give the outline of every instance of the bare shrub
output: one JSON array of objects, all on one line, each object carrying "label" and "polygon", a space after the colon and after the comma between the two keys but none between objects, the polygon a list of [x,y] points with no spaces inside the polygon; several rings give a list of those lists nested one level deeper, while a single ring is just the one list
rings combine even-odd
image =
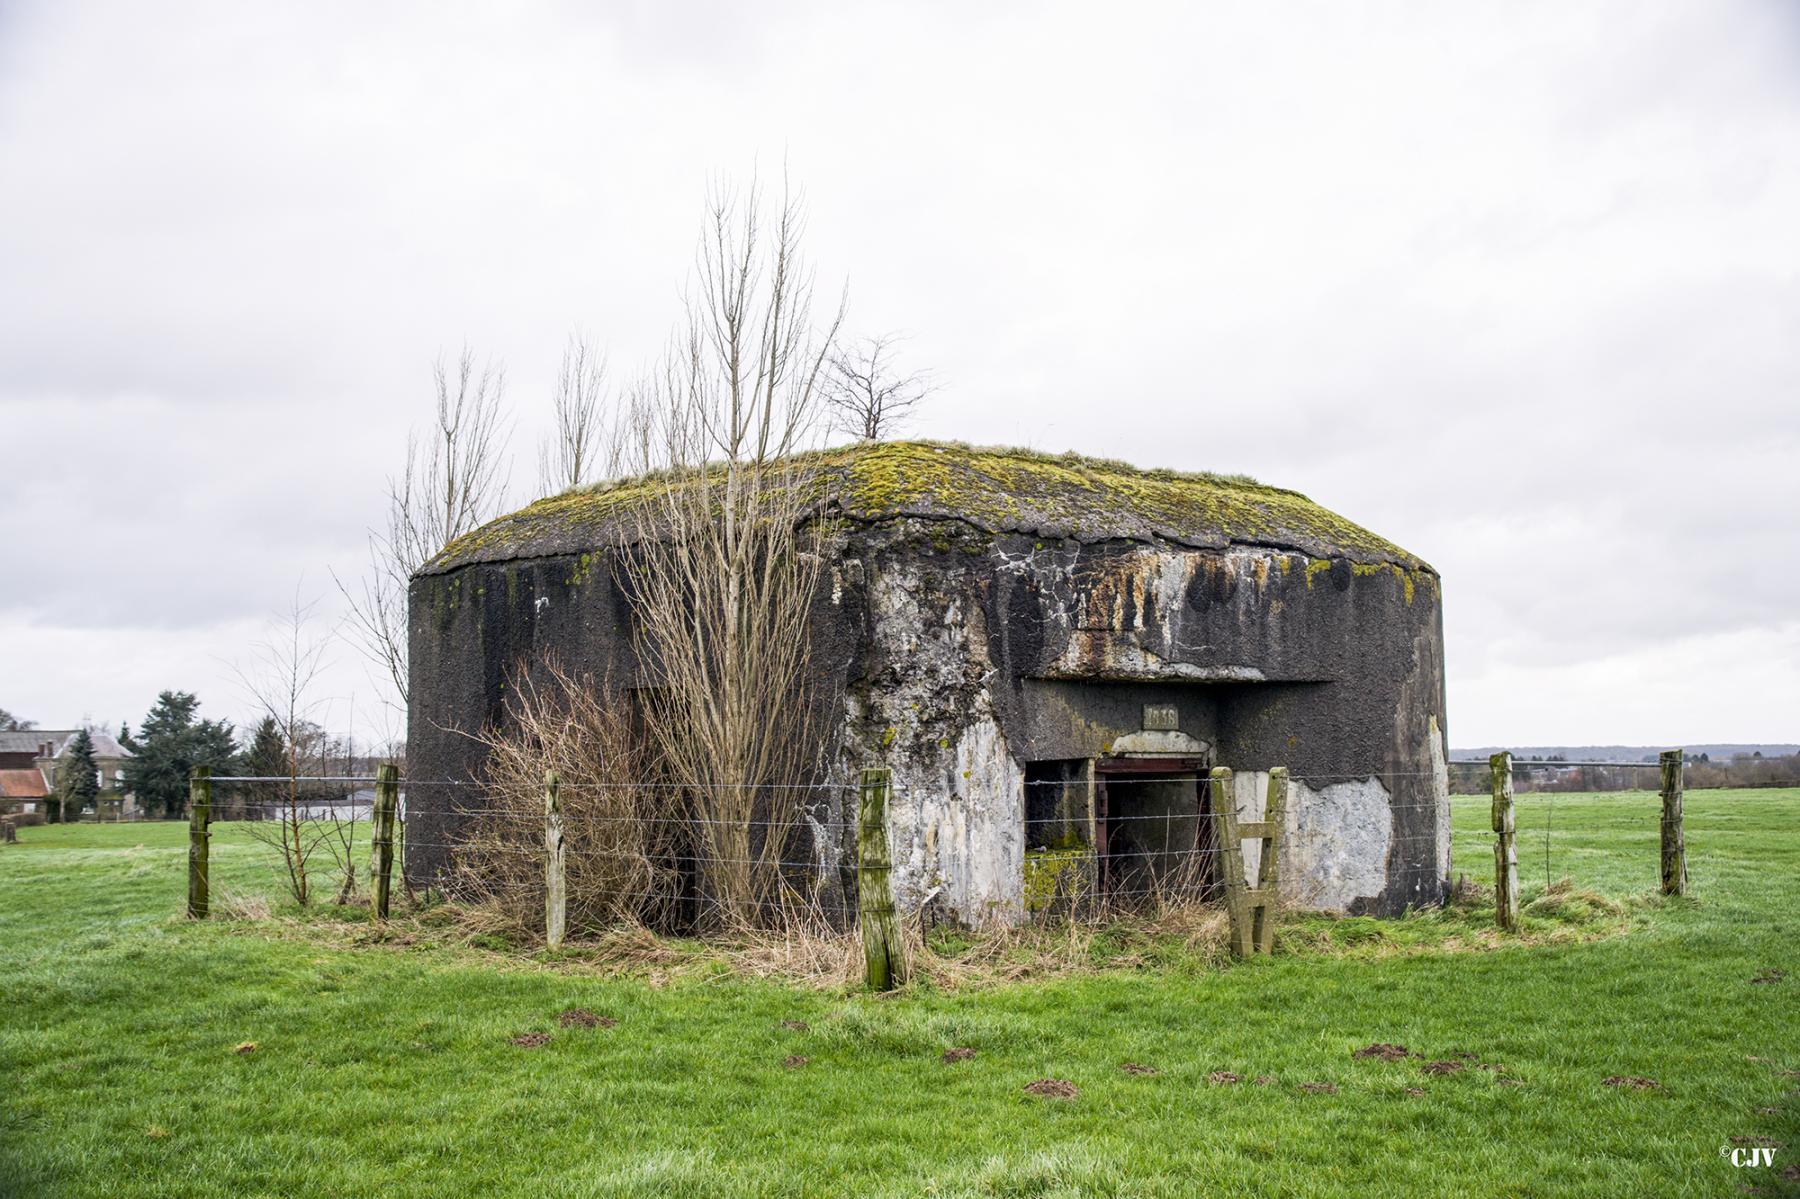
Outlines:
[{"label": "bare shrub", "polygon": [[315,863],[321,852],[332,864],[332,873],[340,880],[337,903],[347,903],[355,890],[355,849],[357,821],[347,795],[319,786],[308,777],[328,775],[337,748],[313,717],[325,702],[316,695],[320,675],[326,670],[330,631],[316,632],[312,621],[316,601],[303,603],[297,587],[292,605],[264,640],[255,644],[255,665],[238,671],[240,679],[280,738],[284,781],[258,785],[253,795],[265,818],[245,824],[245,833],[280,853],[287,892],[297,905],[306,907],[314,897]]},{"label": "bare shrub", "polygon": [[806,856],[804,789],[823,755],[808,725],[807,627],[821,569],[820,536],[804,480],[791,457],[815,438],[824,359],[842,314],[816,333],[810,317],[811,277],[799,253],[802,219],[798,201],[785,197],[772,230],[763,228],[754,186],[746,198],[717,194],[710,207],[687,318],[661,368],[636,389],[631,409],[631,466],[650,477],[653,497],[631,510],[635,525],[620,563],[620,582],[633,601],[635,642],[651,685],[643,691],[645,731],[661,774],[675,783],[692,832],[704,921],[715,930],[781,923],[806,910],[818,873],[783,864]]},{"label": "bare shrub", "polygon": [[513,930],[537,935],[544,927],[545,772],[559,776],[570,931],[594,932],[625,924],[667,925],[680,894],[680,830],[662,817],[666,796],[656,787],[643,784],[645,752],[634,733],[623,694],[547,659],[538,671],[516,670],[508,689],[511,697],[505,727],[487,729],[479,738],[488,750],[482,776],[485,809],[474,815],[452,856],[456,891],[498,913]]}]

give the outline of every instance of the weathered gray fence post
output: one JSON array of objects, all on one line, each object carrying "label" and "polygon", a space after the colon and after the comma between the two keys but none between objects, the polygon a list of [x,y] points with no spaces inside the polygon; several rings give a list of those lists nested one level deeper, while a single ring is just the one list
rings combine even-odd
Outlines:
[{"label": "weathered gray fence post", "polygon": [[566,892],[564,831],[560,803],[560,783],[558,775],[552,770],[545,773],[545,898],[546,944],[552,950],[559,948],[565,938],[567,898]]},{"label": "weathered gray fence post", "polygon": [[394,826],[398,794],[398,767],[393,763],[383,763],[378,766],[372,821],[373,872],[372,885],[373,894],[372,909],[376,920],[385,921],[389,915],[394,842]]},{"label": "weathered gray fence post", "polygon": [[0,841],[9,844],[17,842],[16,830],[17,824],[15,816],[0,817]]},{"label": "weathered gray fence post", "polygon": [[210,766],[196,765],[190,771],[190,830],[187,916],[192,919],[206,919],[209,911],[209,856],[211,789]]},{"label": "weathered gray fence post", "polygon": [[1685,895],[1688,881],[1683,823],[1683,781],[1684,749],[1662,751],[1659,757],[1661,772],[1661,891],[1667,895]]},{"label": "weathered gray fence post", "polygon": [[906,962],[896,917],[891,880],[891,857],[887,824],[891,773],[885,768],[863,769],[860,782],[858,852],[858,910],[868,986],[877,991],[887,991],[905,982]]},{"label": "weathered gray fence post", "polygon": [[1515,838],[1515,820],[1512,761],[1509,751],[1491,755],[1492,800],[1491,821],[1495,835],[1495,892],[1497,925],[1504,930],[1516,930],[1519,922],[1519,893]]}]

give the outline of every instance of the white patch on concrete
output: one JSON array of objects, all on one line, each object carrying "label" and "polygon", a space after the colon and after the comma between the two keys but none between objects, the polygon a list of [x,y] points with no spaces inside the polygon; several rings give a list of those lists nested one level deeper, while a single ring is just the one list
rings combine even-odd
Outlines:
[{"label": "white patch on concrete", "polygon": [[1122,735],[1112,742],[1109,752],[1114,755],[1148,756],[1165,755],[1186,757],[1203,756],[1210,748],[1207,743],[1180,731],[1161,731],[1143,730]]},{"label": "white patch on concrete", "polygon": [[944,775],[908,768],[896,772],[890,826],[894,840],[894,885],[897,904],[905,911],[915,910],[934,891],[940,904],[966,923],[977,925],[1015,920],[1021,916],[1024,851],[1022,815],[1023,773],[1013,762],[997,723],[986,713],[970,726],[955,746]]},{"label": "white patch on concrete", "polygon": [[[1023,915],[1023,771],[1013,760],[985,690],[969,691],[969,671],[986,666],[978,608],[964,618],[961,587],[948,587],[950,610],[939,619],[919,604],[925,586],[914,563],[901,563],[876,571],[869,589],[876,640],[883,658],[907,664],[898,687],[885,687],[862,702],[852,695],[847,714],[852,725],[880,743],[847,747],[847,763],[885,759],[892,771],[890,818],[896,903],[904,911],[913,911],[935,894],[936,906],[973,925],[1015,920]],[[945,724],[962,729],[951,742],[938,741]]]},{"label": "white patch on concrete", "polygon": [[[1281,895],[1284,902],[1298,909],[1343,912],[1357,899],[1374,897],[1385,890],[1393,830],[1391,794],[1377,777],[1314,789],[1299,781],[1290,781],[1284,825],[1286,835],[1281,847]],[[1239,821],[1262,821],[1267,810],[1268,771],[1235,771],[1231,784]],[[1261,839],[1250,839],[1242,844],[1246,880],[1253,884],[1261,865]]]},{"label": "white patch on concrete", "polygon": [[[1267,810],[1267,788],[1269,773],[1262,771],[1238,771],[1233,773],[1232,784],[1236,815],[1239,821],[1261,821]],[[1253,885],[1258,876],[1262,849],[1260,838],[1243,842],[1243,856],[1246,881]],[[1293,804],[1293,791],[1290,783],[1289,806]],[[1292,859],[1288,860],[1288,873],[1293,871]],[[1217,877],[1223,878],[1222,870]]]},{"label": "white patch on concrete", "polygon": [[1286,827],[1288,835],[1282,849],[1283,900],[1302,909],[1344,912],[1356,899],[1377,897],[1386,889],[1388,861],[1393,839],[1392,796],[1380,779],[1373,776],[1313,789],[1299,781],[1290,782]]},{"label": "white patch on concrete", "polygon": [[1438,870],[1442,877],[1449,878],[1452,848],[1449,795],[1449,782],[1445,739],[1434,714],[1428,717],[1429,736],[1428,749],[1433,775],[1432,783],[1435,808],[1435,828]]},{"label": "white patch on concrete", "polygon": [[1042,674],[1047,678],[1214,682],[1225,681],[1264,681],[1267,675],[1258,667],[1235,664],[1204,666],[1171,660],[1141,643],[1135,634],[1110,631],[1075,630],[1061,655]]}]

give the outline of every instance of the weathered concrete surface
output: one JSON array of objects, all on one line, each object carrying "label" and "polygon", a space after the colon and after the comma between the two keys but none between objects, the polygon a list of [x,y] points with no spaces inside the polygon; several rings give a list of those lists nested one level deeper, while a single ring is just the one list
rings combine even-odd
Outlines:
[{"label": "weathered concrete surface", "polygon": [[[1144,744],[1145,705],[1175,707],[1181,735],[1238,772],[1240,807],[1260,813],[1268,767],[1291,768],[1289,878],[1294,901],[1335,910],[1386,913],[1441,900],[1450,867],[1441,624],[1437,575],[1372,535],[1293,531],[1313,518],[1285,510],[1277,532],[1237,532],[1159,510],[1134,525],[1114,498],[1092,500],[1097,517],[1041,495],[1017,517],[991,494],[966,499],[980,519],[946,519],[949,498],[926,501],[913,497],[887,511],[844,503],[829,548],[829,569],[815,604],[811,679],[831,737],[826,779],[848,784],[862,766],[881,761],[891,767],[896,898],[971,922],[1018,918],[1023,910],[1025,767],[1029,762],[1099,758]],[[413,698],[408,755],[415,777],[461,774],[473,765],[476,746],[456,732],[504,718],[506,673],[551,649],[569,666],[639,686],[626,604],[613,577],[613,551],[599,534],[545,533],[539,520],[518,551],[548,550],[548,556],[508,559],[501,532],[437,563],[414,581],[412,595]],[[848,827],[841,798],[823,793],[813,808],[827,834]],[[442,864],[425,851],[408,861],[409,872],[426,875]],[[826,842],[817,851],[830,863],[845,851]]]}]

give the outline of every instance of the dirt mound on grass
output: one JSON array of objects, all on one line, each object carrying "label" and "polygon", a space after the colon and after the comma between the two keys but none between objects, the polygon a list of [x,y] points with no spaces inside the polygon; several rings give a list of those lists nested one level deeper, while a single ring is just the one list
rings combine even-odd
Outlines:
[{"label": "dirt mound on grass", "polygon": [[530,1032],[516,1035],[510,1039],[510,1043],[520,1048],[537,1048],[548,1044],[552,1039],[550,1034],[542,1032]]},{"label": "dirt mound on grass", "polygon": [[617,1020],[609,1017],[599,1016],[585,1008],[571,1008],[560,1013],[558,1018],[561,1026],[565,1028],[575,1027],[588,1028],[610,1028],[616,1026]]},{"label": "dirt mound on grass", "polygon": [[1421,1067],[1424,1073],[1441,1076],[1453,1074],[1464,1070],[1464,1062],[1457,1060],[1441,1060],[1430,1062]]},{"label": "dirt mound on grass", "polygon": [[974,1048],[964,1047],[953,1047],[943,1052],[941,1059],[944,1064],[952,1064],[974,1058],[977,1052]]},{"label": "dirt mound on grass", "polygon": [[1040,1097],[1059,1099],[1074,1099],[1079,1093],[1077,1087],[1067,1080],[1045,1078],[1034,1081],[1023,1086],[1025,1093]]},{"label": "dirt mound on grass", "polygon": [[1660,1089],[1660,1084],[1654,1080],[1639,1076],[1609,1076],[1602,1081],[1604,1086],[1641,1090]]},{"label": "dirt mound on grass", "polygon": [[1387,1061],[1401,1060],[1414,1056],[1408,1048],[1402,1045],[1387,1043],[1373,1043],[1353,1052],[1353,1059],[1377,1059]]},{"label": "dirt mound on grass", "polygon": [[1158,1069],[1152,1066],[1133,1062],[1126,1062],[1121,1065],[1121,1070],[1126,1073],[1141,1076],[1152,1076],[1159,1073]]}]

